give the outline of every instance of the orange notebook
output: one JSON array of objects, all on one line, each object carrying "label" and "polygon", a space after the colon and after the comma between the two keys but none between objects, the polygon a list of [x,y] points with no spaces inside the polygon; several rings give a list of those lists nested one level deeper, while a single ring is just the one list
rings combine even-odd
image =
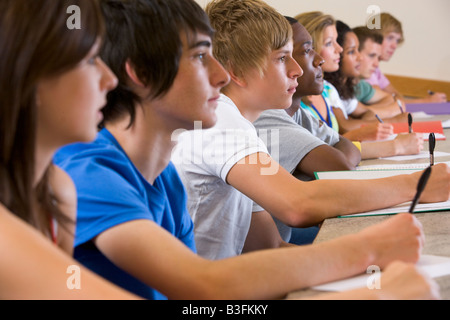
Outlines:
[{"label": "orange notebook", "polygon": [[[443,130],[442,123],[441,121],[425,121],[423,122],[413,122],[412,127],[413,132],[424,133],[424,139],[428,141],[428,135],[433,132],[436,136],[436,140],[446,140]],[[408,133],[409,128],[407,123],[392,123],[394,130],[394,134],[403,133]]]}]

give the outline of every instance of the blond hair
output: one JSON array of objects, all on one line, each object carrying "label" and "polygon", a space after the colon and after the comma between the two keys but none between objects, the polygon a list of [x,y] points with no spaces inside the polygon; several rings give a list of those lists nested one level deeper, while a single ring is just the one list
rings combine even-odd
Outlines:
[{"label": "blond hair", "polygon": [[332,26],[336,24],[335,19],[331,15],[325,14],[319,11],[312,11],[314,12],[309,12],[298,14],[295,18],[298,22],[302,24],[310,34],[312,38],[315,47],[315,51],[320,53],[323,45],[323,35],[324,31],[328,26]]},{"label": "blond hair", "polygon": [[250,70],[257,69],[262,76],[267,64],[267,58],[271,51],[279,49],[287,44],[292,38],[292,30],[288,21],[273,8],[264,2],[259,0],[214,0],[207,5],[205,10],[209,17],[212,26],[216,31],[213,41],[213,53],[220,63],[221,62],[226,69],[233,72],[237,77],[242,77]]},{"label": "blond hair", "polygon": [[399,42],[400,43],[404,42],[404,38],[402,26],[401,22],[391,15],[391,14],[384,12],[380,14],[380,15],[381,30],[380,30],[384,37],[385,36],[390,33],[393,32],[397,33],[401,35]]}]

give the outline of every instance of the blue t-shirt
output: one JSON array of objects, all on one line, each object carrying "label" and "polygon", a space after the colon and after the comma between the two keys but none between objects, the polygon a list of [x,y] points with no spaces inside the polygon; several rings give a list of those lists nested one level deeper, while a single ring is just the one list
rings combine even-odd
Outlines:
[{"label": "blue t-shirt", "polygon": [[147,219],[153,221],[172,234],[192,250],[196,252],[194,240],[193,223],[186,206],[186,192],[174,166],[171,162],[151,186],[135,167],[114,137],[104,128],[93,143],[78,143],[64,147],[57,152],[53,162],[69,173],[77,188],[78,203],[77,224],[76,228],[74,257],[84,265],[112,282],[136,294],[148,299],[167,299],[163,295],[117,267],[100,252],[91,240],[104,231],[125,222],[140,219]]}]

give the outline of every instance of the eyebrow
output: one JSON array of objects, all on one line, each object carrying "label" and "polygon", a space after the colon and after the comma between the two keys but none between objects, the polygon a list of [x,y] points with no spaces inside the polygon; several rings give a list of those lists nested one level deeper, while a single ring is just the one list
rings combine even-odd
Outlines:
[{"label": "eyebrow", "polygon": [[302,46],[311,45],[313,44],[313,41],[305,41],[302,45]]},{"label": "eyebrow", "polygon": [[190,49],[193,49],[199,47],[211,47],[212,45],[213,44],[209,41],[205,40],[206,41],[200,41],[196,42],[191,45],[190,44]]}]

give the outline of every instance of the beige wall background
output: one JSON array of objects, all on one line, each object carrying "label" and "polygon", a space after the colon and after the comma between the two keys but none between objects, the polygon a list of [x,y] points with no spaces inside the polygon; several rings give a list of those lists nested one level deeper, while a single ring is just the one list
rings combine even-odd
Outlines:
[{"label": "beige wall background", "polygon": [[[353,27],[364,25],[370,15],[367,11],[369,6],[376,5],[383,11],[389,12],[402,22],[405,39],[404,44],[398,48],[392,59],[388,62],[381,62],[380,68],[387,74],[444,81],[450,81],[450,0],[326,0],[267,0],[265,1],[284,15],[294,16],[298,13],[317,10],[329,14]],[[204,8],[209,0],[196,0]]]}]

